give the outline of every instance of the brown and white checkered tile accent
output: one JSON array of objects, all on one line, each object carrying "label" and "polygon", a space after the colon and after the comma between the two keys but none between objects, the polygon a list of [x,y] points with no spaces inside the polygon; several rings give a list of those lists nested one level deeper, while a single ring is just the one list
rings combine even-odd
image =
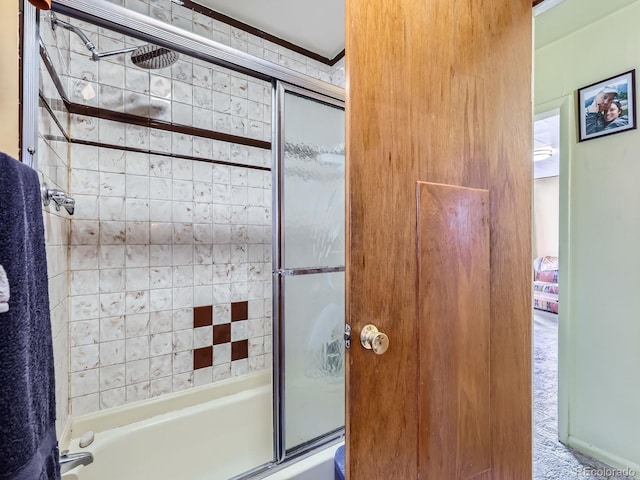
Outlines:
[{"label": "brown and white checkered tile accent", "polygon": [[[249,352],[263,354],[263,349],[250,348],[249,335],[249,301],[231,302],[228,308],[217,308],[221,318],[214,320],[215,312],[213,306],[205,306],[195,307],[193,316],[194,336],[193,365],[194,371],[214,366],[220,372],[228,371],[233,376],[249,372]],[[257,343],[253,338],[252,345]],[[230,316],[225,313],[230,311]]]}]

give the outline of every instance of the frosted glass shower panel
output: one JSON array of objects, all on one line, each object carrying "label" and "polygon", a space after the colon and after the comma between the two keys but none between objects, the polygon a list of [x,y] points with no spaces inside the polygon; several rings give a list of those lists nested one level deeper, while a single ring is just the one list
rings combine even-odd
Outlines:
[{"label": "frosted glass shower panel", "polygon": [[344,426],[345,398],[344,367],[344,282],[345,276],[343,272],[311,274],[285,277],[285,293],[284,314],[286,342],[285,347],[285,405],[286,449],[289,450]]},{"label": "frosted glass shower panel", "polygon": [[343,266],[345,261],[345,220],[344,111],[340,108],[287,92],[285,96],[283,180],[284,254],[284,268],[328,267]]}]

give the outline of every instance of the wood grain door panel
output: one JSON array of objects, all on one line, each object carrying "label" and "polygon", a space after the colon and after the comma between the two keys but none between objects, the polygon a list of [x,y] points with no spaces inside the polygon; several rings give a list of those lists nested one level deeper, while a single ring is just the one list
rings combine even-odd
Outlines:
[{"label": "wood grain door panel", "polygon": [[490,268],[489,191],[422,182],[418,182],[417,190],[418,232],[417,262],[418,266],[418,321],[420,360],[419,404],[420,408],[418,461],[420,478],[468,480],[491,468],[490,392]]}]

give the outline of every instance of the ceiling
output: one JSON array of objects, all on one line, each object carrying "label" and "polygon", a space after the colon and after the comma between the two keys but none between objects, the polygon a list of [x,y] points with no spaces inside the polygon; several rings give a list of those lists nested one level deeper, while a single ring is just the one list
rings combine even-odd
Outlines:
[{"label": "ceiling", "polygon": [[[194,0],[206,7],[253,27],[306,49],[328,59],[332,59],[345,49],[345,7],[344,0],[326,0],[322,1],[306,0]],[[535,40],[535,49],[547,45],[591,23],[596,20],[630,4],[638,0],[543,0],[532,9],[536,17]]]},{"label": "ceiling", "polygon": [[345,48],[345,11],[344,0],[325,0],[321,1],[305,0],[196,0],[199,3],[218,12],[318,54],[331,60]]},{"label": "ceiling", "polygon": [[[533,9],[543,12],[535,16],[535,48],[541,48],[606,16],[638,0],[566,0],[559,2],[555,0],[546,0],[541,4]],[[552,10],[545,10],[544,5],[558,3]]]},{"label": "ceiling", "polygon": [[[321,1],[307,0],[195,0],[199,3],[220,13],[318,54],[331,60],[345,48],[345,9],[344,0],[325,0]],[[535,27],[535,48],[543,47],[583,27],[638,0],[545,0],[534,7],[533,11],[536,16]]]}]

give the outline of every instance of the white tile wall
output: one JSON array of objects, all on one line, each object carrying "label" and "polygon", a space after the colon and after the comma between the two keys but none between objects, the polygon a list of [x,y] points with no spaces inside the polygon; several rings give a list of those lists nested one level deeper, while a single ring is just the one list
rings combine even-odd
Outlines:
[{"label": "white tile wall", "polygon": [[[59,438],[69,427],[69,371],[68,354],[70,346],[75,341],[78,345],[84,342],[89,342],[94,328],[89,322],[79,323],[73,337],[69,338],[69,303],[68,246],[70,230],[70,219],[64,210],[57,212],[53,206],[45,207],[43,213],[47,262],[47,270],[49,281],[49,290],[56,384],[56,429]],[[41,107],[39,112],[37,158],[41,184],[47,182],[49,188],[68,189],[68,144],[47,110]],[[48,76],[43,75],[41,79],[41,91],[52,99],[56,94]],[[82,391],[90,383],[91,379],[77,378],[75,390]],[[64,121],[64,113],[56,112],[60,119]]]},{"label": "white tile wall", "polygon": [[[93,199],[98,207],[72,223],[70,258],[71,272],[71,383],[72,408],[85,412],[159,395],[270,367],[270,360],[265,361],[265,342],[270,343],[270,309],[270,272],[271,172],[142,154],[111,155],[106,148],[94,148],[91,154],[101,159],[113,159],[117,161],[89,162],[90,169],[74,156],[72,147],[71,191],[78,184],[85,194],[76,196],[79,203]],[[212,344],[212,327],[193,328],[193,306],[214,305],[214,322],[230,322],[229,302],[250,300],[250,320],[232,323],[232,339],[251,338],[250,359],[231,367],[230,351],[216,351],[216,367],[194,372],[192,349]],[[97,188],[90,189],[87,178],[100,179]]]}]

